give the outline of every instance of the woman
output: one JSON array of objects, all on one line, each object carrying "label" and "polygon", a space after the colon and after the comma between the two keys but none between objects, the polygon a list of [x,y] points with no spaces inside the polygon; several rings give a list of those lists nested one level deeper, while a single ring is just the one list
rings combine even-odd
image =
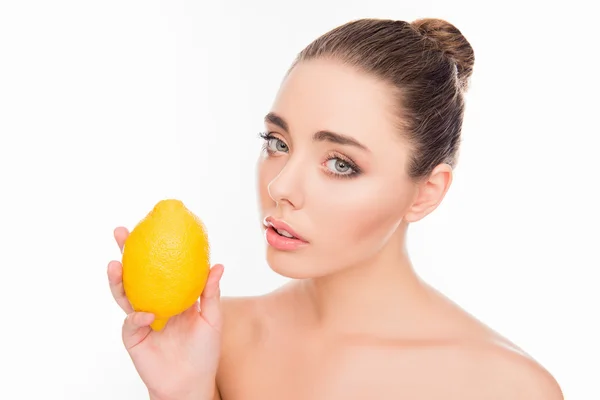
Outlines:
[{"label": "woman", "polygon": [[[442,20],[426,19],[412,22],[366,19],[348,23],[323,35],[301,52],[289,71],[265,120],[264,147],[258,165],[260,208],[267,245],[267,260],[273,270],[294,280],[272,293],[252,298],[219,298],[219,283],[224,266],[214,265],[199,305],[170,320],[162,332],[151,331],[152,314],[133,312],[122,289],[120,262],[112,261],[108,268],[109,283],[115,299],[128,315],[123,326],[123,341],[149,393],[154,400],[215,399],[463,399],[562,399],[561,391],[552,376],[527,355],[420,280],[413,269],[405,247],[408,225],[427,216],[440,204],[450,186],[459,147],[465,93],[474,62],[473,49],[457,28]],[[115,230],[115,239],[122,250],[128,231],[122,227]]]}]

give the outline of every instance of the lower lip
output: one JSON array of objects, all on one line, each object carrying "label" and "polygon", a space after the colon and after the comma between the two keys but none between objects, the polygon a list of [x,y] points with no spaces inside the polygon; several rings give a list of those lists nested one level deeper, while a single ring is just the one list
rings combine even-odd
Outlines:
[{"label": "lower lip", "polygon": [[299,239],[289,238],[280,235],[276,232],[272,226],[266,228],[265,236],[268,243],[273,247],[279,250],[289,251],[298,249],[307,245],[308,243]]}]

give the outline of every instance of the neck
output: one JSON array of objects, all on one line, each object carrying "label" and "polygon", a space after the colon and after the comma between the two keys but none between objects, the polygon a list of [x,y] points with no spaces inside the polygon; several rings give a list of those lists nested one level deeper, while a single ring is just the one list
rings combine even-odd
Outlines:
[{"label": "neck", "polygon": [[414,271],[405,246],[405,239],[406,228],[398,231],[383,249],[373,258],[357,266],[346,268],[338,273],[323,277],[305,280],[300,283],[310,302],[310,307],[319,326],[338,332],[354,334],[383,334],[406,330],[407,326],[418,326],[425,306],[430,298],[430,292]]}]

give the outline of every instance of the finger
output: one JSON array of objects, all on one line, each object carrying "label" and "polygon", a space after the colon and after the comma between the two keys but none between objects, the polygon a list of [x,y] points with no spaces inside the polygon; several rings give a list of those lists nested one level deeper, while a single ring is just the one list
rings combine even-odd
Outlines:
[{"label": "finger", "polygon": [[140,312],[133,312],[128,314],[123,324],[122,331],[122,336],[123,342],[127,350],[130,350],[142,342],[150,334],[151,330],[150,324],[154,321],[154,315],[150,313]]},{"label": "finger", "polygon": [[220,331],[222,324],[220,305],[220,280],[224,271],[224,267],[220,264],[216,264],[211,268],[205,289],[202,293],[200,301],[201,315],[212,327]]},{"label": "finger", "polygon": [[118,305],[128,314],[134,311],[130,303],[125,294],[122,279],[122,266],[120,262],[116,261],[111,261],[108,265],[107,272],[109,283],[110,289],[113,296]]},{"label": "finger", "polygon": [[125,243],[126,240],[129,235],[129,231],[124,227],[118,227],[114,230],[113,234],[121,252],[122,254]]}]

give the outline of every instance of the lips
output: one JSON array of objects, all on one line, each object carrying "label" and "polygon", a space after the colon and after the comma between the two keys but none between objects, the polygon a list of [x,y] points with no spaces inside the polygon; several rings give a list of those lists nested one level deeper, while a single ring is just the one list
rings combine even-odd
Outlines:
[{"label": "lips", "polygon": [[282,221],[276,219],[272,217],[266,217],[263,223],[267,227],[272,227],[280,235],[287,238],[299,240],[307,243],[309,242],[296,232],[289,225]]}]

